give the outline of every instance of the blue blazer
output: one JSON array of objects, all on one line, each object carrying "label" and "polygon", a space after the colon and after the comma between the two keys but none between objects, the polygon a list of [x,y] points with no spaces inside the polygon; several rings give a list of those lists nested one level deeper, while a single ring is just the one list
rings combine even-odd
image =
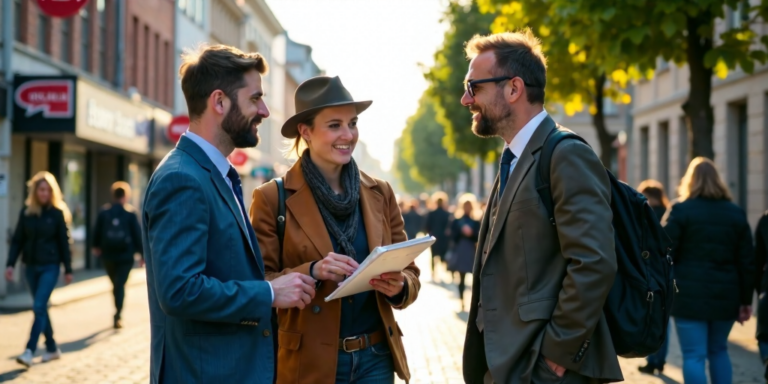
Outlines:
[{"label": "blue blazer", "polygon": [[169,153],[154,172],[147,187],[142,215],[143,233],[151,324],[151,383],[273,383],[274,357],[271,322],[272,290],[264,278],[263,263],[258,244],[251,245],[237,203],[229,186],[204,151],[189,138],[182,137],[176,148]]}]

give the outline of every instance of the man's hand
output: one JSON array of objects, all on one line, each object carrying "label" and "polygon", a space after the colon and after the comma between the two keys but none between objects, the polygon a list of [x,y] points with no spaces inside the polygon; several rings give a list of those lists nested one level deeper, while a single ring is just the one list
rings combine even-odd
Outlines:
[{"label": "man's hand", "polygon": [[94,247],[93,249],[92,247],[92,254],[97,257],[100,257],[102,253],[100,248],[98,248]]},{"label": "man's hand", "polygon": [[560,366],[552,361],[545,357],[544,358],[544,359],[546,363],[550,368],[554,372],[555,372],[557,376],[562,378],[564,375],[566,370],[564,367]]},{"label": "man's hand", "polygon": [[742,326],[745,321],[747,321],[750,319],[752,314],[752,310],[751,306],[741,306],[739,310],[739,314],[737,320]]},{"label": "man's hand", "polygon": [[64,279],[65,285],[69,285],[73,280],[73,276],[72,273],[66,273],[64,277]]},{"label": "man's hand", "polygon": [[14,271],[14,267],[10,266],[6,268],[5,275],[5,279],[10,282],[11,281],[13,280]]},{"label": "man's hand", "polygon": [[297,307],[302,310],[306,305],[310,303],[315,294],[314,284],[315,280],[306,275],[298,273],[292,273],[281,276],[270,281],[274,294],[273,307],[280,308],[290,308]]},{"label": "man's hand", "polygon": [[334,253],[329,253],[325,258],[313,265],[312,275],[320,281],[331,280],[336,282],[340,282],[344,280],[346,276],[352,275],[359,265],[355,260],[347,256]]},{"label": "man's hand", "polygon": [[468,225],[464,225],[463,227],[462,225],[462,233],[467,237],[471,237],[473,233],[473,232],[472,228]]},{"label": "man's hand", "polygon": [[368,283],[376,290],[391,298],[399,294],[404,289],[404,274],[401,272],[395,272],[391,273],[385,273],[380,275],[380,279],[373,279]]}]

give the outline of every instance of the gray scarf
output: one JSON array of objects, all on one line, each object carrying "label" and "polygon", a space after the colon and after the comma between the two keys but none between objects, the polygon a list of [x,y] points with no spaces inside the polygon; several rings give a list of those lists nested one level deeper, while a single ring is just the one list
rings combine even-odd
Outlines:
[{"label": "gray scarf", "polygon": [[[341,185],[343,189],[343,194],[337,195],[332,189],[311,159],[309,150],[305,150],[301,157],[302,173],[311,190],[327,228],[328,232],[336,239],[339,246],[344,254],[354,259],[356,255],[353,245],[356,236],[359,223],[359,216],[357,212],[360,193],[360,174],[354,159],[342,167],[341,176]],[[343,222],[343,226],[339,227],[339,222]]]}]

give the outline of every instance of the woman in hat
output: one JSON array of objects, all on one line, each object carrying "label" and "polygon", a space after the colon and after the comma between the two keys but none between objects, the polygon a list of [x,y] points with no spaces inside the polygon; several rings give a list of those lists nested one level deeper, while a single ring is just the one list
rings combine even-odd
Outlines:
[{"label": "woman in hat", "polygon": [[277,235],[278,190],[275,181],[254,189],[250,215],[262,251],[267,279],[293,272],[299,272],[317,279],[317,295],[306,308],[278,310],[277,383],[393,383],[395,373],[407,382],[410,377],[399,328],[393,316],[393,308],[404,309],[416,300],[420,287],[418,268],[413,263],[403,271],[385,274],[369,282],[373,290],[327,302],[323,299],[334,291],[342,280],[353,273],[375,247],[405,241],[404,223],[391,186],[385,181],[371,177],[358,169],[352,155],[358,140],[358,115],[371,105],[372,101],[354,101],[338,77],[320,76],[300,84],[295,93],[296,114],[286,121],[281,132],[284,137],[294,140],[293,149],[300,158],[284,177],[286,215],[284,238],[281,245]]}]

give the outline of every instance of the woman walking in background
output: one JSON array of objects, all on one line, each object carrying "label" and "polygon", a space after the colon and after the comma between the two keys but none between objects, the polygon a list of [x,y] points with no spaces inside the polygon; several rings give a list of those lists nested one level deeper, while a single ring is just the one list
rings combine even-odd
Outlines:
[{"label": "woman walking in background", "polygon": [[5,276],[10,282],[13,278],[14,266],[20,253],[25,267],[25,273],[30,292],[33,297],[33,306],[34,320],[25,352],[17,358],[17,362],[28,367],[32,365],[32,361],[36,350],[40,333],[45,335],[46,350],[42,358],[43,362],[58,359],[61,353],[53,337],[52,325],[47,310],[48,301],[57,283],[60,272],[60,263],[65,267],[65,283],[69,284],[72,280],[70,241],[68,225],[71,221],[71,213],[63,200],[61,191],[55,178],[51,173],[42,171],[36,174],[27,184],[29,191],[11,242]]},{"label": "woman walking in background", "polygon": [[424,218],[421,213],[419,205],[420,203],[418,199],[412,199],[409,201],[401,200],[402,205],[401,210],[404,222],[404,226],[408,239],[414,239],[422,229],[424,226]]},{"label": "woman walking in background", "polygon": [[431,246],[432,261],[431,259],[432,280],[436,282],[438,281],[436,274],[436,263],[435,258],[443,262],[448,249],[449,237],[450,214],[447,208],[447,204],[448,200],[447,195],[443,192],[439,191],[434,193],[431,197],[432,210],[428,214],[425,223],[424,231],[437,239]]},{"label": "woman walking in background", "polygon": [[683,355],[683,376],[686,384],[707,384],[705,365],[709,361],[709,372],[713,384],[730,384],[732,380],[732,368],[727,349],[728,336],[735,321],[742,323],[750,318],[754,276],[754,260],[751,231],[744,211],[731,202],[730,192],[720,177],[713,162],[703,157],[697,157],[691,162],[679,188],[679,202],[672,205],[664,220],[664,229],[672,241],[676,283],[679,288],[672,311]]},{"label": "woman walking in background", "polygon": [[[655,180],[649,179],[642,181],[638,187],[638,191],[644,195],[659,221],[661,221],[669,205],[669,201],[665,193],[663,185]],[[646,357],[647,365],[637,368],[641,373],[654,374],[654,371],[663,372],[664,367],[668,351],[669,343],[669,335],[671,327],[671,321],[668,325],[667,337],[659,350],[655,353]]]},{"label": "woman walking in background", "polygon": [[480,217],[479,209],[476,208],[476,197],[470,193],[460,196],[455,215],[456,219],[451,223],[450,236],[450,249],[447,262],[449,271],[459,274],[460,280],[459,279],[458,289],[462,313],[464,310],[464,302],[465,280],[467,273],[471,273],[473,267],[477,241],[480,229]]}]

